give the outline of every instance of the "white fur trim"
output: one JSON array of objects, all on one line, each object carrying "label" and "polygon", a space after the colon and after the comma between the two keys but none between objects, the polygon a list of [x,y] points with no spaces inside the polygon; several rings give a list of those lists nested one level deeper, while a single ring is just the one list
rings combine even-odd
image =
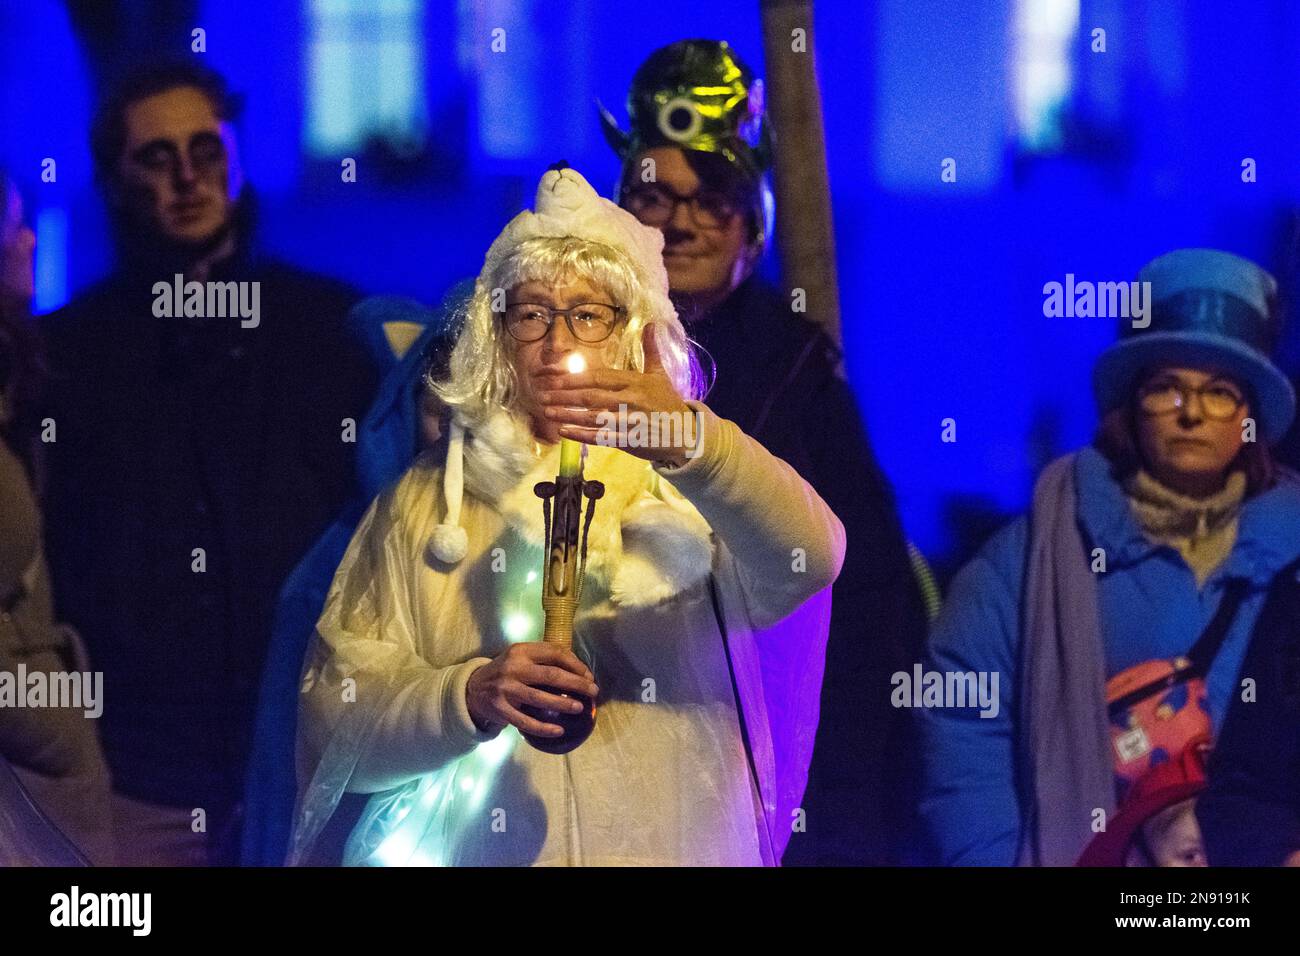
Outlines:
[{"label": "white fur trim", "polygon": [[710,527],[694,508],[688,513],[646,493],[630,504],[623,513],[621,526],[623,553],[611,581],[610,594],[613,603],[621,605],[653,605],[669,599],[704,578],[711,571],[713,551]]},{"label": "white fur trim", "polygon": [[531,427],[523,417],[514,415],[503,409],[497,409],[483,420],[464,423],[470,434],[465,446],[467,465],[464,478],[465,488],[480,499],[494,503],[504,496],[536,464]]},{"label": "white fur trim", "polygon": [[[614,605],[637,607],[658,604],[700,582],[711,570],[714,546],[710,527],[693,505],[652,470],[650,463],[615,448],[588,445],[584,476],[604,482],[606,493],[598,502],[588,537],[587,585],[604,587]],[[544,541],[542,507],[533,490],[535,482],[553,479],[558,469],[559,445],[550,446],[538,457],[527,421],[499,408],[481,422],[468,422],[469,436],[464,449],[464,486],[472,495],[493,507],[524,541],[540,549]]]}]

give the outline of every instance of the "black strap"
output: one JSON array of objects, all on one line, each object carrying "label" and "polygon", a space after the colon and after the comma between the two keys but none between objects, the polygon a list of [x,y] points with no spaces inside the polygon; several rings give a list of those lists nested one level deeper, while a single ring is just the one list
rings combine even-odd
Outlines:
[{"label": "black strap", "polygon": [[1137,702],[1194,678],[1202,678],[1206,675],[1225,638],[1249,588],[1249,580],[1245,578],[1230,578],[1226,583],[1223,596],[1214,616],[1186,656],[1190,662],[1190,666],[1181,670],[1176,670],[1136,688],[1123,696],[1109,702],[1107,706],[1108,714],[1113,717],[1124,712]]},{"label": "black strap", "polygon": [[737,710],[742,740],[749,769],[760,804],[760,817],[763,822],[764,831],[775,865],[780,865],[780,860],[775,858],[775,844],[768,829],[767,815],[762,806],[763,798],[762,786],[757,771],[749,736],[743,707],[729,647],[728,635],[724,617],[722,613],[714,576],[710,573],[708,581],[712,605],[722,642]]},{"label": "black strap", "polygon": [[1248,578],[1234,577],[1227,581],[1222,598],[1214,616],[1187,655],[1198,675],[1203,676],[1207,674],[1230,629],[1239,608],[1244,599],[1251,583]]}]

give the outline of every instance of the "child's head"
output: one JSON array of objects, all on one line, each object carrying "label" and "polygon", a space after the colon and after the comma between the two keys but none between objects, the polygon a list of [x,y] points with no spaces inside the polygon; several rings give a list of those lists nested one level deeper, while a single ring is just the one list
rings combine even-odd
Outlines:
[{"label": "child's head", "polygon": [[1158,811],[1142,823],[1126,853],[1125,866],[1190,867],[1207,865],[1199,827],[1195,814],[1195,798],[1188,798]]},{"label": "child's head", "polygon": [[1206,766],[1210,742],[1207,736],[1190,741],[1175,757],[1157,764],[1135,781],[1104,830],[1096,834],[1077,861],[1079,866],[1208,866],[1195,811],[1195,800],[1207,785]]}]

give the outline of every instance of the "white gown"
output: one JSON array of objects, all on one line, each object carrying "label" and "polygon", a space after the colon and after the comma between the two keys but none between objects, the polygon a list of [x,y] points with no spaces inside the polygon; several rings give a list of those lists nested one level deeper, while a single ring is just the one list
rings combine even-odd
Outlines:
[{"label": "white gown", "polygon": [[[831,511],[799,476],[729,422],[706,413],[704,454],[665,480],[650,464],[616,449],[591,447],[584,473],[607,484],[589,538],[588,577],[575,627],[575,648],[591,667],[601,688],[594,734],[568,755],[533,750],[512,727],[494,736],[476,729],[465,706],[468,675],[515,641],[540,638],[541,505],[531,486],[557,472],[558,445],[536,457],[520,422],[484,427],[465,455],[467,556],[456,565],[443,565],[427,550],[434,526],[443,520],[441,466],[425,457],[374,503],[361,523],[336,576],[305,666],[299,730],[299,811],[291,859],[301,859],[345,790],[374,794],[348,843],[344,863],[392,865],[756,865],[775,862],[785,842],[779,813],[791,802],[777,776],[794,777],[800,795],[815,728],[831,584],[843,558],[843,529]],[[758,677],[762,655],[758,631],[788,617],[807,602],[817,609],[780,647],[783,684]],[[756,757],[757,781],[746,755],[727,656],[709,593],[709,574],[717,581]],[[799,717],[795,734],[772,734],[769,710]]]}]

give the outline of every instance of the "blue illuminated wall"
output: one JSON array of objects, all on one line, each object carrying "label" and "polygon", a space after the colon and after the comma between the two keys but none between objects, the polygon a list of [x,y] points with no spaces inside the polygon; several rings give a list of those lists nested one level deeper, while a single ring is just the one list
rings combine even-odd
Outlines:
[{"label": "blue illuminated wall", "polygon": [[[1294,211],[1300,181],[1300,12],[1286,0],[1229,5],[1205,0],[1041,0],[1043,11],[1071,9],[1079,24],[1066,64],[1070,97],[1061,106],[1058,149],[1029,153],[1017,120],[1017,24],[1034,11],[1021,1],[818,0],[817,38],[838,235],[847,367],[881,459],[895,482],[909,534],[944,567],[967,553],[985,528],[1025,504],[1034,473],[1048,458],[1086,441],[1095,422],[1087,383],[1091,361],[1113,335],[1109,322],[1042,318],[1042,285],[1070,273],[1101,280],[1129,278],[1146,259],[1176,246],[1214,245],[1257,258],[1289,281],[1295,272]],[[469,0],[233,0],[167,3],[107,2],[158,55],[187,50],[193,26],[206,30],[207,58],[248,95],[241,146],[250,179],[259,191],[264,244],[295,262],[345,278],[363,289],[436,297],[454,280],[476,272],[487,243],[523,203],[544,166],[565,158],[603,187],[617,172],[594,118],[597,97],[619,114],[631,72],[650,49],[685,36],[725,37],[756,65],[762,64],[756,1]],[[112,260],[90,178],[85,131],[99,76],[117,69],[113,43],[86,44],[60,2],[28,0],[0,7],[0,160],[22,183],[41,234],[39,309],[47,310],[103,274]],[[394,137],[330,149],[339,130],[399,127]],[[58,182],[39,183],[41,158],[58,158]],[[358,159],[358,182],[340,182],[341,156]],[[365,71],[347,64],[348,36],[365,52]],[[940,422],[956,419],[957,442],[940,443]],[[1241,182],[1244,157],[1257,161],[1258,182]],[[1106,30],[1106,52],[1090,50],[1095,28]],[[955,160],[956,181],[940,181],[944,159]],[[505,50],[490,47],[497,29],[504,30]],[[119,60],[142,55],[124,45]]]}]

